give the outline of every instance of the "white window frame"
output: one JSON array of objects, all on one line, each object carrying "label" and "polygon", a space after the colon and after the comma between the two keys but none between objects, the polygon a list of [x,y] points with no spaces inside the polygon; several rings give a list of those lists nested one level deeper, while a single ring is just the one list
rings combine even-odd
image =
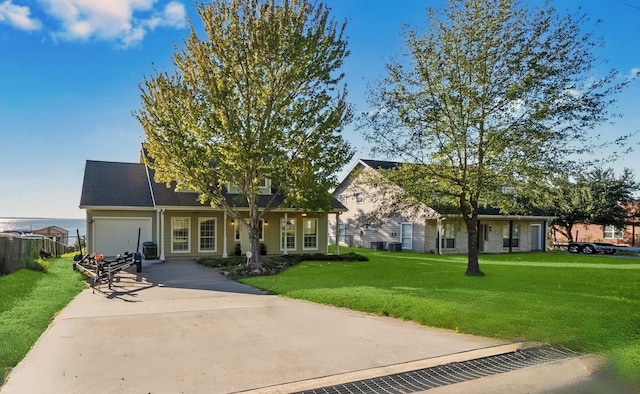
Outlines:
[{"label": "white window frame", "polygon": [[258,185],[259,187],[259,193],[263,195],[266,195],[271,194],[271,180],[267,178],[261,178]]},{"label": "white window frame", "polygon": [[[172,253],[190,253],[191,249],[191,217],[171,217],[171,249]],[[186,219],[186,227],[187,235],[186,233],[187,246],[187,250],[175,250],[176,245],[175,241],[176,237],[175,235],[176,227],[176,222],[181,221]]]},{"label": "white window frame", "polygon": [[[402,245],[402,249],[409,250],[411,250],[413,246],[412,244],[413,240],[413,223],[409,222],[402,222],[400,226],[400,241]],[[405,226],[408,226],[410,229],[411,236],[408,239],[407,237],[408,243],[406,246],[404,241],[405,239]]]},{"label": "white window frame", "polygon": [[[296,250],[297,239],[297,224],[295,218],[288,218],[287,221],[291,224],[293,231],[293,247],[287,246],[286,251],[292,251]],[[288,231],[285,228],[285,220],[283,217],[280,221],[280,250],[283,251],[285,250],[284,245],[286,240],[290,237],[287,235],[285,240],[285,235]]]},{"label": "white window frame", "polygon": [[356,204],[364,204],[365,200],[365,193],[361,191],[359,192],[354,193],[354,196]]},{"label": "white window frame", "polygon": [[342,222],[339,222],[337,225],[338,238],[338,242],[346,243],[346,224]]},{"label": "white window frame", "polygon": [[[202,253],[212,253],[217,252],[217,218],[213,217],[198,217],[198,251]],[[213,236],[206,236],[213,239],[213,249],[202,249],[202,241],[203,237],[202,232],[202,223],[206,221],[213,221]]]},{"label": "white window frame", "polygon": [[608,239],[613,239],[620,240],[624,239],[624,233],[625,229],[623,228],[619,228],[612,225],[605,225],[607,226],[603,226],[603,238]]},{"label": "white window frame", "polygon": [[[319,223],[317,218],[304,218],[303,221],[303,250],[318,250],[318,225]],[[315,233],[311,234],[307,234],[308,227],[308,223],[315,223],[314,227]],[[315,242],[315,246],[307,246],[307,240],[312,238]]]}]

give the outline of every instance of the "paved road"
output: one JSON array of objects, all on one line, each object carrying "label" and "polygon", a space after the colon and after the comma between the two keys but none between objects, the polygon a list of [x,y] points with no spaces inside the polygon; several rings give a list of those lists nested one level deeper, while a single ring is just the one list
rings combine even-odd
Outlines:
[{"label": "paved road", "polygon": [[[263,294],[258,290],[226,279],[213,270],[188,261],[175,261],[144,266],[142,274],[123,273],[110,291],[105,285],[100,291],[84,290],[59,314],[28,355],[12,372],[7,383],[1,389],[2,394],[35,393],[228,393],[245,391],[283,393],[419,368],[439,363],[479,357],[505,351],[514,346],[498,340],[427,328],[413,323]],[[598,367],[598,359],[580,358],[557,363],[552,367],[537,367],[447,387],[428,392],[539,392],[581,382]]]}]

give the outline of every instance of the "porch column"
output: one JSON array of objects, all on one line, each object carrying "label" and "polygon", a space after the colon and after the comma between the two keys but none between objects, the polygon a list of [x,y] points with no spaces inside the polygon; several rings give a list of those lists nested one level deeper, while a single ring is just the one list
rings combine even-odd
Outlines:
[{"label": "porch column", "polygon": [[511,253],[512,253],[513,249],[513,220],[510,220],[509,223],[509,233],[508,248],[508,252]]},{"label": "porch column", "polygon": [[340,226],[339,227],[340,221],[340,212],[336,212],[336,227],[335,242],[336,240],[335,247],[335,252],[333,252],[337,255],[340,255],[340,247],[339,242],[340,236],[339,232]]},{"label": "porch column", "polygon": [[285,212],[284,217],[284,227],[283,229],[281,225],[281,240],[279,241],[283,242],[283,254],[286,255],[288,254],[287,247],[287,241],[288,233],[287,235],[288,229],[288,214],[289,213]]},{"label": "porch column", "polygon": [[541,238],[543,252],[547,252],[548,251],[547,247],[548,235],[548,224],[547,220],[544,220],[543,222]]},{"label": "porch column", "polygon": [[228,257],[227,246],[227,236],[228,218],[226,210],[224,213],[223,238],[223,248],[222,255],[223,259]]},{"label": "porch column", "polygon": [[442,254],[442,218],[438,217],[436,220],[436,251],[439,255]]}]

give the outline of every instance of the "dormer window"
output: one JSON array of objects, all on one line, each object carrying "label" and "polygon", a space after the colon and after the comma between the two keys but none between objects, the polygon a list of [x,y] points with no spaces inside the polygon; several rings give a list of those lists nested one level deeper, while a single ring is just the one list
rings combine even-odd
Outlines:
[{"label": "dormer window", "polygon": [[[258,182],[258,192],[263,195],[267,194],[271,194],[271,180],[266,178],[261,178]],[[240,194],[241,190],[238,186],[227,182],[227,189],[228,193],[233,194]]]},{"label": "dormer window", "polygon": [[266,178],[261,178],[258,184],[260,190],[260,194],[271,194],[271,180]]}]

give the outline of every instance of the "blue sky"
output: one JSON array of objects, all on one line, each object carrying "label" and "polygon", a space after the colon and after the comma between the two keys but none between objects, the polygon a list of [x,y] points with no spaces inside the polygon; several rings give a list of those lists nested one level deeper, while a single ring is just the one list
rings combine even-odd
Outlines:
[{"label": "blue sky", "polygon": [[[136,162],[144,135],[141,127],[131,114],[140,107],[138,84],[156,68],[170,69],[174,45],[180,46],[188,33],[188,17],[197,22],[192,0],[0,0],[0,217],[82,217],[85,211],[78,209],[85,161],[94,160]],[[424,31],[425,10],[429,6],[439,6],[442,0],[325,0],[337,21],[347,20],[347,33],[352,54],[344,68],[350,99],[358,111],[366,110],[365,95],[367,84],[372,84],[382,75],[385,61],[392,55],[400,55],[403,42],[400,34],[405,23]],[[610,60],[606,68],[612,67],[627,75],[640,68],[640,0],[555,0],[558,10],[575,10],[579,5],[594,20],[603,20],[594,32],[605,40],[606,48],[596,54]],[[640,85],[637,81],[618,98],[618,111],[625,116],[613,125],[606,125],[596,131],[608,137],[640,129],[640,112],[638,108]],[[358,149],[357,158],[370,158],[369,149],[352,125],[345,129],[345,137]],[[626,166],[640,174],[640,161],[637,151],[614,165],[620,168]]]}]

